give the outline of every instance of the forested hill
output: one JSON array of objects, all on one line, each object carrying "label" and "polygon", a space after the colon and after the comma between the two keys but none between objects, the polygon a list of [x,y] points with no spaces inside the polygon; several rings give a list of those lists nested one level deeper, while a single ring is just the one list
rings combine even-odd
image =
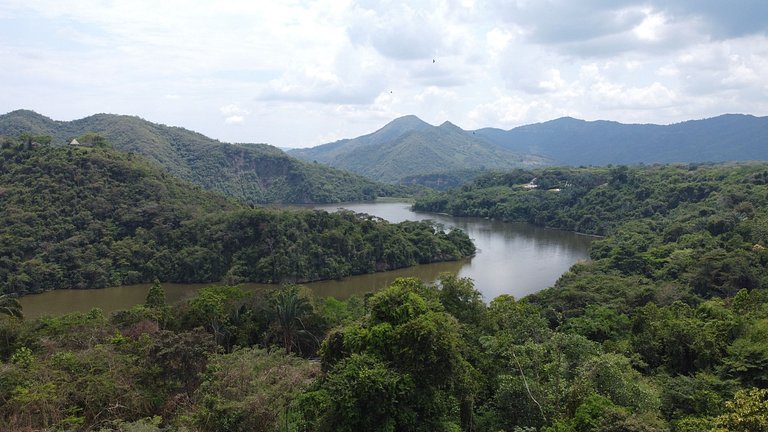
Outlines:
[{"label": "forested hill", "polygon": [[71,140],[89,134],[103,138],[117,149],[142,155],[161,166],[171,174],[211,190],[235,197],[247,203],[320,203],[361,200],[390,195],[396,192],[393,186],[382,185],[360,176],[341,171],[319,164],[307,163],[288,156],[277,148],[263,144],[234,145],[221,142],[182,128],[156,124],[136,117],[105,114],[99,114],[71,122],[56,121],[31,111],[19,110],[0,116],[0,136],[15,138],[22,134],[51,137],[54,145],[68,145]]},{"label": "forested hill", "polygon": [[599,235],[612,234],[627,221],[649,218],[665,218],[679,207],[705,202],[711,206],[704,215],[707,223],[722,224],[722,218],[732,217],[725,208],[718,208],[718,202],[749,207],[749,213],[768,204],[768,199],[763,195],[768,174],[768,164],[756,163],[745,164],[661,165],[634,167],[547,168],[532,170],[517,170],[506,173],[488,173],[459,188],[419,199],[415,205],[416,210],[447,213],[456,216],[490,217],[506,221],[522,221],[548,227]]},{"label": "forested hill", "polygon": [[[526,425],[545,432],[612,431],[697,432],[768,431],[768,213],[768,164],[745,164],[553,169],[485,176],[456,190],[417,202],[418,209],[531,222],[542,225],[608,235],[592,243],[591,261],[575,264],[553,287],[506,306],[496,298],[489,308],[499,307],[505,319],[494,339],[483,340],[482,346],[509,362],[505,372],[494,374],[496,396],[487,403],[491,411],[498,410],[492,427],[477,430],[509,430]],[[575,335],[599,344],[603,354],[584,363],[576,359],[587,352],[586,345],[567,338]],[[530,324],[541,318],[558,332],[544,337]],[[575,403],[567,400],[576,395],[591,395]],[[635,376],[619,378],[621,369]],[[585,377],[573,378],[589,370]]]},{"label": "forested hill", "polygon": [[[409,277],[365,298],[315,300],[291,285],[272,292],[243,290],[232,286],[209,286],[184,303],[166,306],[161,285],[154,285],[145,303],[107,317],[99,310],[23,321],[13,318],[0,320],[0,426],[1,430],[245,431],[669,432],[764,432],[768,426],[768,164],[730,166],[680,166],[551,170],[485,176],[458,191],[443,196],[445,208],[496,217],[531,216],[533,222],[550,225],[600,217],[609,236],[593,241],[592,261],[575,264],[553,287],[519,300],[507,294],[485,302],[470,280],[444,273],[434,285]],[[378,223],[351,215],[240,213],[207,226],[215,235],[204,234],[193,221],[191,231],[170,230],[177,242],[196,232],[204,238],[192,250],[202,257],[223,245],[234,245],[267,233],[235,254],[241,262],[263,270],[310,263],[297,253],[275,261],[252,255],[258,247],[279,245],[271,230],[276,229],[294,239],[321,223],[337,226],[312,240],[327,238],[336,246],[323,251],[324,267],[336,267],[335,248],[365,253],[364,242],[337,243],[333,237],[373,239],[369,246],[392,237],[390,232],[375,231]],[[418,240],[419,249],[428,250],[435,236],[410,235],[409,230],[423,225],[405,225],[400,246]],[[15,173],[45,177],[28,165]],[[387,245],[388,254],[401,255],[396,243]],[[220,230],[224,224],[238,225],[238,230]],[[317,243],[303,243],[296,248],[303,251]]]},{"label": "forested hill", "polygon": [[668,125],[638,124],[625,124],[609,121],[587,121],[570,118],[562,118],[542,123],[523,126],[506,131],[492,128],[481,129],[474,132],[476,136],[515,152],[539,154],[554,159],[558,164],[573,165],[596,165],[619,164],[735,161],[768,160],[768,117],[756,117],[749,115],[729,114],[707,119],[694,120]]},{"label": "forested hill", "polygon": [[512,152],[478,138],[447,121],[439,126],[432,126],[413,116],[405,116],[391,122],[372,134],[322,145],[309,149],[293,149],[288,154],[310,161],[315,161],[357,173],[378,181],[396,182],[404,178],[419,175],[483,169],[507,169],[545,165],[550,160],[535,155]]},{"label": "forested hill", "polygon": [[20,294],[60,288],[94,288],[159,280],[183,282],[239,281],[276,282],[318,280],[403,267],[419,263],[456,259],[472,254],[475,248],[465,234],[456,230],[446,233],[427,223],[404,223],[395,225],[369,217],[348,213],[330,214],[318,211],[294,212],[251,208],[173,177],[137,155],[106,148],[38,145],[34,146],[4,141],[0,149],[0,292]]}]

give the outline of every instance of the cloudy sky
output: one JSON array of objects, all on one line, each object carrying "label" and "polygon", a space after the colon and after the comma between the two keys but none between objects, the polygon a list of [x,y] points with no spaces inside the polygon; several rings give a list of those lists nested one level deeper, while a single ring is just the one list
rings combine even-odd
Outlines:
[{"label": "cloudy sky", "polygon": [[283,147],[306,147],[369,133],[401,115],[414,114],[433,125],[448,120],[467,130],[490,126],[506,129],[565,116],[626,122],[665,124],[735,112],[768,116],[768,0],[524,0],[360,1],[46,0],[0,0],[0,114],[25,107],[57,120],[72,120],[100,112],[135,115],[151,121],[188,128],[227,142],[264,142]]}]

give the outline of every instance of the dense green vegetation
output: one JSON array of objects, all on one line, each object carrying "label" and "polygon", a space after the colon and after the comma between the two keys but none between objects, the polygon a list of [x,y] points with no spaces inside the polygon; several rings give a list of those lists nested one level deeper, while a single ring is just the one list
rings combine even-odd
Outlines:
[{"label": "dense green vegetation", "polygon": [[468,169],[466,170],[456,170],[448,172],[439,172],[427,174],[421,174],[411,175],[401,178],[398,183],[404,185],[412,185],[419,186],[442,192],[459,187],[487,172],[485,170],[475,169]]},{"label": "dense green vegetation", "polygon": [[137,117],[100,114],[69,122],[55,121],[31,111],[19,110],[0,116],[0,137],[15,137],[22,135],[44,137],[55,145],[68,145],[74,137],[82,144],[94,144],[100,140],[107,141],[117,149],[138,154],[157,164],[174,176],[191,182],[209,190],[223,193],[247,203],[324,203],[372,199],[376,197],[402,193],[402,189],[391,185],[383,185],[359,176],[327,167],[323,165],[304,162],[288,156],[277,148],[263,144],[225,144],[189,130],[152,123]]},{"label": "dense green vegetation", "polygon": [[105,148],[40,146],[31,148],[6,142],[0,152],[0,286],[1,292],[22,294],[60,288],[92,288],[162,280],[183,282],[242,281],[274,282],[319,280],[392,269],[423,263],[457,259],[474,253],[474,247],[465,234],[458,231],[444,232],[442,228],[426,222],[389,223],[372,217],[345,212],[331,214],[320,211],[295,212],[247,207],[174,178],[137,156]]},{"label": "dense green vegetation", "polygon": [[[24,322],[14,319],[0,320],[0,357],[0,429],[10,431],[44,430],[149,431],[165,430],[234,431],[276,430],[296,421],[295,413],[287,410],[290,404],[319,373],[316,363],[273,349],[273,341],[282,341],[284,332],[291,330],[280,326],[280,306],[289,296],[308,305],[291,318],[307,326],[298,330],[319,335],[333,323],[317,313],[296,288],[287,287],[273,292],[247,293],[235,287],[211,286],[187,303],[171,306],[148,298],[147,303],[106,317],[98,310]],[[312,353],[318,348],[315,340],[307,340],[302,347]],[[294,345],[290,351],[299,352]]]},{"label": "dense green vegetation", "polygon": [[565,165],[588,165],[730,161],[768,160],[768,149],[765,144],[768,133],[768,117],[755,117],[750,115],[726,114],[717,117],[699,120],[693,120],[667,125],[639,124],[623,124],[611,121],[586,121],[567,117],[541,123],[517,127],[508,131],[490,128],[474,131],[475,136],[514,152],[538,154]]},{"label": "dense green vegetation", "polygon": [[393,121],[374,133],[353,139],[344,140],[307,149],[295,149],[288,153],[308,161],[315,161],[360,174],[378,181],[397,182],[405,177],[429,174],[471,170],[506,169],[544,165],[550,160],[535,155],[516,153],[484,141],[448,122],[436,127],[428,124],[413,116],[406,116]]},{"label": "dense green vegetation", "polygon": [[765,289],[741,290],[731,298],[649,301],[642,305],[591,304],[577,313],[561,314],[544,297],[532,301],[503,295],[485,305],[469,280],[445,274],[434,287],[415,279],[398,279],[391,287],[360,300],[313,299],[293,285],[269,292],[247,292],[232,286],[211,286],[183,304],[167,306],[157,299],[105,318],[99,310],[27,321],[10,318],[0,320],[0,426],[5,430],[231,431],[438,431],[645,432],[666,431],[755,432],[768,426],[767,366],[768,296]]},{"label": "dense green vegetation", "polygon": [[[728,230],[738,222],[745,222],[744,216],[753,216],[755,211],[765,200],[763,188],[768,167],[759,163],[732,166],[710,165],[657,165],[645,167],[551,168],[532,170],[517,170],[507,173],[491,173],[481,176],[471,183],[445,194],[436,194],[416,200],[415,209],[423,211],[443,212],[457,216],[488,217],[506,221],[521,221],[543,226],[591,234],[604,235],[617,232],[616,228],[630,221],[643,220],[653,221],[658,228],[662,227],[676,230],[667,240],[673,240],[682,235],[698,231],[696,224],[725,224],[719,230]],[[723,234],[712,226],[711,235]]]},{"label": "dense green vegetation", "polygon": [[[211,286],[181,305],[165,305],[160,285],[155,287],[144,305],[105,318],[99,311],[26,321],[10,316],[0,318],[0,428],[7,430],[279,431],[698,432],[756,432],[768,427],[768,165],[730,166],[668,166],[522,171],[484,176],[461,189],[420,201],[421,208],[519,220],[607,235],[593,244],[592,261],[573,266],[553,287],[520,300],[504,295],[484,303],[470,280],[444,274],[434,286],[415,279],[399,279],[384,291],[345,301],[312,298],[294,285],[268,292],[245,292],[235,286]],[[218,222],[204,217],[200,220],[216,232]],[[341,214],[340,221],[361,220],[354,214]],[[234,210],[233,215],[251,215],[250,210]],[[94,149],[87,154],[106,155],[109,151]],[[308,219],[333,215],[309,213]],[[537,188],[525,188],[535,177]]]}]

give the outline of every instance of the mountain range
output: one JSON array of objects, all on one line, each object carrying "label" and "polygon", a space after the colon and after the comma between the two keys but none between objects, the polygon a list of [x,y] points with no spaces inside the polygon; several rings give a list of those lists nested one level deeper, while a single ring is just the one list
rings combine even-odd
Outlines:
[{"label": "mountain range", "polygon": [[396,119],[373,133],[309,148],[284,151],[265,144],[226,144],[186,129],[158,124],[130,116],[99,114],[73,121],[56,121],[32,111],[19,110],[0,116],[0,136],[15,137],[25,133],[52,137],[53,144],[65,145],[73,138],[92,133],[101,135],[117,149],[141,155],[163,167],[169,173],[213,191],[222,192],[248,203],[313,203],[361,200],[403,193],[402,188],[377,182],[416,184],[442,189],[460,185],[486,170],[504,170],[552,165],[587,165],[768,160],[768,117],[734,114],[667,125],[626,124],[610,121],[586,121],[568,117],[506,130],[491,128],[464,130],[449,122],[433,126],[412,115]]},{"label": "mountain range", "polygon": [[[379,181],[421,184],[437,188],[454,186],[485,170],[507,170],[511,168],[547,165],[587,165],[768,160],[768,117],[734,114],[727,114],[717,117],[668,125],[640,124],[626,124],[610,121],[587,121],[566,117],[542,123],[528,125],[506,130],[491,128],[464,130],[447,121],[439,126],[432,126],[413,115],[398,118],[371,134],[321,145],[313,148],[289,150],[291,155],[357,173]],[[464,172],[461,177],[454,176],[455,172]]]},{"label": "mountain range", "polygon": [[507,170],[515,168],[540,166],[552,163],[549,159],[531,154],[523,154],[506,149],[487,140],[482,139],[447,121],[439,126],[433,126],[412,115],[396,119],[373,133],[352,139],[346,139],[308,149],[296,149],[289,151],[290,155],[309,161],[314,161],[356,173],[379,181],[396,182],[408,176],[467,170]]},{"label": "mountain range", "polygon": [[749,160],[768,160],[768,117],[737,114],[727,114],[712,118],[688,121],[669,125],[639,124],[626,124],[610,121],[587,121],[566,117],[546,122],[518,127],[510,130],[487,128],[470,132],[475,136],[509,150],[524,153],[535,153],[550,158],[560,165],[598,165],[617,164],[742,161]]},{"label": "mountain range", "polygon": [[140,155],[162,167],[171,174],[210,190],[223,193],[250,204],[279,202],[292,203],[321,203],[372,199],[376,197],[396,193],[395,187],[377,183],[369,179],[320,164],[307,163],[287,155],[278,148],[264,144],[226,144],[186,129],[153,123],[134,116],[98,114],[74,121],[56,121],[30,110],[18,110],[0,116],[0,136],[16,137],[22,134],[50,136],[54,145],[66,145],[73,139],[93,132],[107,140],[115,149]]}]

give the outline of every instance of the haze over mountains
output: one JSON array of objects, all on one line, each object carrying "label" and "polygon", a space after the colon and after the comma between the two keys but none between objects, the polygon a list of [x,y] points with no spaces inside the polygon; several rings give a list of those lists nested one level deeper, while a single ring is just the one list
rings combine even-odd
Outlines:
[{"label": "haze over mountains", "polygon": [[308,149],[294,149],[288,153],[303,159],[316,161],[364,175],[373,179],[392,182],[408,177],[432,175],[462,170],[501,169],[547,165],[587,165],[768,160],[768,117],[755,117],[750,115],[729,114],[718,117],[669,125],[625,124],[609,121],[586,121],[566,117],[547,122],[518,127],[507,131],[494,128],[465,131],[448,122],[436,127],[426,123],[414,116],[406,116],[393,121],[374,133],[353,139],[342,140]]},{"label": "haze over mountains", "polygon": [[119,150],[139,154],[161,166],[172,175],[199,185],[206,189],[223,193],[249,203],[322,203],[370,199],[394,193],[397,189],[374,182],[366,178],[319,164],[307,163],[291,157],[275,147],[263,144],[245,144],[235,145],[223,143],[187,129],[156,124],[137,117],[107,114],[99,114],[73,121],[56,121],[32,111],[18,110],[0,116],[0,136],[16,137],[23,133],[50,136],[53,144],[64,145],[88,132],[100,134]]}]

